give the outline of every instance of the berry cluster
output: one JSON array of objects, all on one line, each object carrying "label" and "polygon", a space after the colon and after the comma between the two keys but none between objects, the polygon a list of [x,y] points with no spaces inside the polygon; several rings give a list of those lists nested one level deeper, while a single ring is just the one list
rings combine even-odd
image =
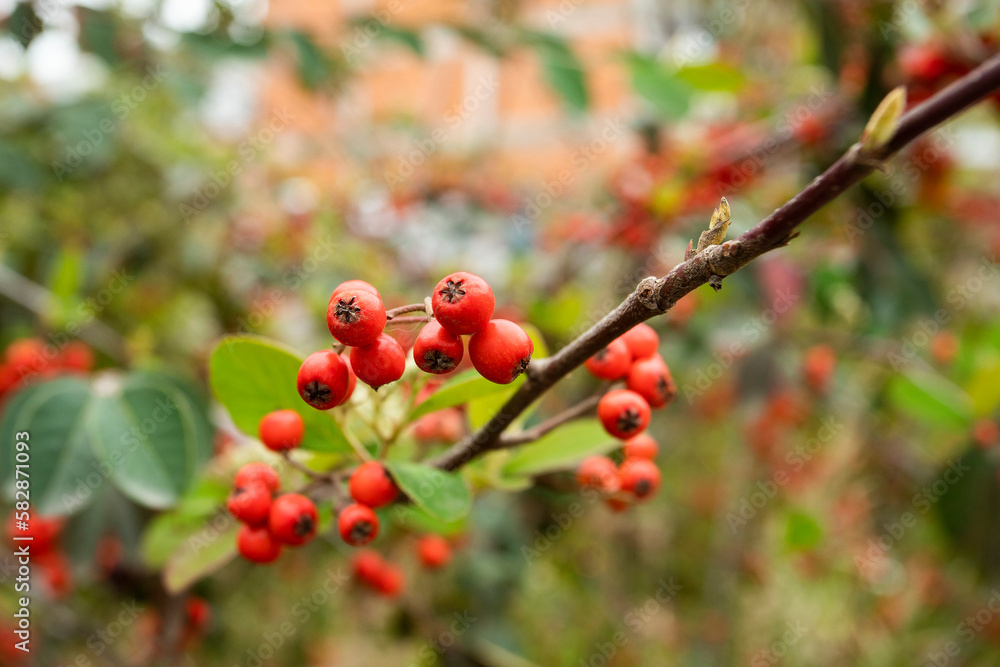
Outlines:
[{"label": "berry cluster", "polygon": [[596,378],[614,381],[625,380],[626,389],[613,389],[602,396],[597,407],[598,417],[608,434],[623,441],[624,462],[619,467],[610,457],[596,456],[583,459],[577,471],[577,480],[582,487],[594,489],[605,495],[607,503],[616,510],[624,509],[636,501],[642,501],[654,496],[660,486],[661,474],[654,461],[659,450],[656,441],[644,432],[651,419],[651,410],[665,407],[675,398],[677,390],[667,364],[658,353],[659,336],[650,326],[640,323],[612,342],[586,362],[586,367]]},{"label": "berry cluster", "polygon": [[0,401],[6,395],[21,387],[25,382],[37,377],[46,379],[65,373],[87,373],[94,367],[94,354],[89,346],[79,341],[72,341],[64,345],[61,349],[46,344],[39,338],[26,338],[12,341],[3,353],[3,361],[0,365]]},{"label": "berry cluster", "polygon": [[[421,329],[412,347],[412,355],[417,367],[428,373],[439,375],[455,371],[465,356],[465,344],[461,336],[469,335],[468,352],[473,367],[486,379],[499,384],[510,383],[522,373],[530,361],[534,346],[527,332],[510,320],[492,319],[495,307],[495,298],[491,288],[482,278],[466,272],[454,272],[438,283],[430,300],[432,319]],[[378,290],[362,280],[350,280],[334,288],[327,309],[327,324],[330,332],[337,341],[351,350],[348,356],[331,350],[323,350],[310,355],[300,367],[297,380],[298,392],[305,402],[318,410],[326,410],[344,404],[351,396],[358,379],[375,389],[400,379],[405,371],[406,354],[402,345],[384,330],[390,318]]]},{"label": "berry cluster", "polygon": [[280,481],[274,469],[263,463],[249,463],[240,468],[235,477],[232,491],[227,502],[227,508],[234,517],[243,523],[237,536],[237,549],[244,558],[257,563],[271,563],[279,557],[284,546],[300,546],[306,544],[315,536],[318,520],[317,510],[312,500],[298,493],[277,494],[280,488]]},{"label": "berry cluster", "polygon": [[[358,552],[353,559],[354,574],[362,584],[387,597],[394,597],[401,593],[405,586],[405,576],[400,567],[388,561],[378,552],[366,549]],[[417,554],[422,565],[428,569],[439,569],[448,564],[452,556],[452,548],[447,539],[438,535],[426,535],[421,537],[417,543]]]},{"label": "berry cluster", "polygon": [[625,379],[626,389],[614,389],[603,396],[598,406],[598,416],[608,433],[619,439],[626,439],[641,433],[649,424],[652,409],[664,408],[676,395],[677,389],[666,363],[658,353],[659,337],[651,327],[641,323],[612,342],[605,348],[586,361],[586,367],[596,378],[615,381]]},{"label": "berry cluster", "polygon": [[661,473],[655,462],[658,451],[658,444],[650,435],[643,433],[630,438],[623,443],[623,461],[619,467],[612,458],[605,456],[591,456],[582,461],[577,470],[577,481],[581,487],[595,490],[603,494],[608,505],[617,512],[629,507],[635,502],[641,502],[652,498],[658,491],[661,480]]}]

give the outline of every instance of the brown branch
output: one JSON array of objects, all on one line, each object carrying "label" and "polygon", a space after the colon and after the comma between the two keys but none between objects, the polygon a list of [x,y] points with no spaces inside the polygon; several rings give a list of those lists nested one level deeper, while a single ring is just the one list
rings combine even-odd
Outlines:
[{"label": "brown branch", "polygon": [[817,211],[867,175],[910,142],[1000,88],[1000,58],[998,54],[902,116],[893,138],[876,154],[863,154],[857,144],[795,196],[755,226],[734,240],[711,247],[678,265],[662,278],[647,277],[622,303],[583,334],[550,358],[529,364],[527,380],[497,413],[478,431],[465,437],[430,463],[443,469],[454,470],[484,453],[506,446],[501,434],[524,410],[557,382],[614,339],[640,322],[667,311],[682,297],[706,282],[718,286],[721,280],[763,254],[787,244],[795,234],[795,229]]},{"label": "brown branch", "polygon": [[398,325],[400,324],[404,324],[425,323],[429,321],[429,318],[425,316],[408,316],[406,317],[395,317],[391,320],[387,320],[387,325],[392,324]]},{"label": "brown branch", "polygon": [[515,433],[501,436],[499,448],[511,447],[535,441],[567,422],[583,417],[595,408],[603,394],[599,394],[586,399],[543,422],[529,429]]}]

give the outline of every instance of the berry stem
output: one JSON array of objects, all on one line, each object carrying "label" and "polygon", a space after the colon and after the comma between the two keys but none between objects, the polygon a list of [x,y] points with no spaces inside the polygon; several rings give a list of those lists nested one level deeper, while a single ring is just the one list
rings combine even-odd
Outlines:
[{"label": "berry stem", "polygon": [[281,455],[288,465],[303,473],[308,477],[312,479],[330,479],[333,474],[329,472],[325,473],[313,470],[292,457],[290,450],[283,450]]},{"label": "berry stem", "polygon": [[425,302],[410,304],[391,309],[386,311],[386,315],[387,321],[390,321],[402,314],[416,312],[426,312],[426,307]]},{"label": "berry stem", "polygon": [[396,317],[387,321],[387,324],[402,324],[425,323],[431,320],[430,318],[423,316],[408,316],[406,317]]},{"label": "berry stem", "polygon": [[641,322],[666,312],[683,296],[707,283],[721,289],[721,280],[767,252],[787,245],[796,235],[795,229],[821,208],[868,175],[912,141],[1000,88],[1000,55],[996,55],[903,115],[893,136],[877,150],[863,152],[857,143],[800,192],[756,225],[735,239],[709,247],[677,265],[666,276],[647,278],[617,307],[580,336],[544,362],[534,362],[527,368],[528,379],[484,426],[461,440],[429,463],[445,470],[454,470],[486,452],[510,446],[501,436],[518,416],[557,382],[617,337]]}]

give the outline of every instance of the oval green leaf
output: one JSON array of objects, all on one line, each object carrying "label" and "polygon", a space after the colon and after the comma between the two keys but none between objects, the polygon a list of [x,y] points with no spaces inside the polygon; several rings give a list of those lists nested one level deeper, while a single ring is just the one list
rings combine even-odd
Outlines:
[{"label": "oval green leaf", "polygon": [[596,419],[591,418],[570,422],[547,434],[538,440],[514,449],[503,468],[504,476],[528,476],[572,468],[583,458],[587,456],[607,453],[619,447],[620,443],[610,436]]},{"label": "oval green leaf", "polygon": [[447,382],[424,401],[417,405],[410,414],[409,420],[412,421],[424,415],[446,408],[466,403],[471,400],[500,393],[509,392],[512,386],[518,386],[524,380],[520,378],[513,383],[506,385],[495,384],[482,377],[474,370],[468,370],[459,374]]},{"label": "oval green leaf", "polygon": [[458,474],[443,471],[423,464],[386,460],[385,464],[397,485],[414,503],[432,517],[440,521],[448,523],[456,521],[467,515],[471,507],[472,500],[470,492],[464,479]]},{"label": "oval green leaf", "polygon": [[237,427],[246,434],[256,436],[260,419],[270,412],[281,409],[293,409],[302,416],[305,426],[305,434],[301,447],[308,450],[347,453],[353,452],[341,428],[331,415],[314,409],[304,403],[297,391],[296,378],[303,358],[273,341],[257,336],[232,336],[223,339],[213,351],[210,361],[210,382],[214,395],[228,411]]}]

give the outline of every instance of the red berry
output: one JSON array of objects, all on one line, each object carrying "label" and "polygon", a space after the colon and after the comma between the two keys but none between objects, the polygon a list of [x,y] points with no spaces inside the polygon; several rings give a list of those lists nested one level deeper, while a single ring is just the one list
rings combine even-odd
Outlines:
[{"label": "red berry", "polygon": [[377,588],[381,594],[390,597],[394,597],[401,593],[405,585],[405,578],[403,572],[398,567],[387,563],[380,573],[377,582]]},{"label": "red berry", "polygon": [[47,347],[42,340],[35,338],[14,340],[6,349],[5,353],[7,363],[17,371],[22,377],[43,371],[49,364],[49,357]]},{"label": "red berry", "polygon": [[298,372],[297,381],[298,392],[306,403],[319,410],[326,410],[341,404],[347,398],[350,386],[350,371],[342,356],[331,350],[321,350],[310,355],[304,360]]},{"label": "red berry", "polygon": [[296,546],[305,544],[315,536],[318,520],[318,515],[314,503],[304,495],[291,493],[280,496],[273,501],[269,517],[268,528],[276,540],[285,544]]},{"label": "red berry", "polygon": [[627,459],[638,459],[655,460],[658,453],[658,445],[655,439],[647,433],[642,433],[625,441],[623,447],[624,454]]},{"label": "red berry", "polygon": [[644,359],[656,354],[659,346],[659,336],[653,328],[644,323],[640,323],[619,337],[625,343],[632,355],[633,359]]},{"label": "red berry", "polygon": [[357,347],[371,344],[379,337],[386,325],[386,308],[378,295],[367,290],[346,290],[331,298],[327,309],[327,321],[329,329],[334,338],[345,345]]},{"label": "red berry", "polygon": [[32,553],[41,553],[50,551],[55,547],[57,539],[64,526],[64,519],[39,515],[34,508],[28,509],[27,530],[21,530],[18,523],[23,519],[22,512],[12,512],[7,524],[7,534],[9,538],[20,537],[31,537],[30,546]]},{"label": "red berry", "polygon": [[675,398],[677,389],[670,372],[664,360],[658,354],[648,358],[635,361],[628,372],[626,384],[627,388],[641,395],[647,401],[651,408],[662,408]]},{"label": "red berry", "polygon": [[619,473],[622,490],[632,494],[637,500],[644,500],[652,497],[658,491],[661,480],[661,472],[654,462],[645,459],[628,459],[622,465]]},{"label": "red berry", "polygon": [[421,561],[425,567],[434,569],[442,567],[450,561],[452,553],[451,547],[447,540],[438,535],[427,535],[420,538],[418,545],[418,554]]},{"label": "red berry", "polygon": [[592,488],[607,493],[612,493],[618,490],[619,482],[617,466],[611,459],[605,456],[591,456],[582,460],[577,470],[576,476],[578,484],[584,488]]},{"label": "red berry", "polygon": [[279,490],[280,486],[280,481],[276,472],[272,467],[265,463],[259,462],[254,462],[243,465],[237,472],[234,479],[233,487],[246,487],[254,483],[263,483],[270,491],[275,492]]},{"label": "red berry", "polygon": [[61,352],[59,359],[60,365],[67,370],[85,373],[91,371],[94,365],[94,354],[90,347],[85,343],[78,341],[72,341],[65,346]]},{"label": "red berry", "polygon": [[615,380],[622,378],[628,373],[632,360],[632,354],[624,341],[619,338],[614,340],[606,347],[587,360],[585,364],[588,371],[598,379]]},{"label": "red berry", "polygon": [[188,621],[192,627],[198,630],[202,630],[209,624],[211,617],[211,608],[206,600],[197,596],[190,596],[185,602],[185,610]]},{"label": "red berry", "polygon": [[246,559],[256,563],[270,563],[278,558],[282,549],[281,543],[276,540],[266,528],[257,528],[247,525],[242,525],[237,536],[237,547],[240,554]]},{"label": "red berry", "polygon": [[432,296],[432,309],[435,317],[441,326],[454,335],[473,334],[485,327],[492,317],[495,306],[495,298],[491,288],[482,278],[466,272],[455,272],[442,279],[437,285]]},{"label": "red berry", "polygon": [[371,585],[375,585],[386,565],[385,561],[378,552],[371,550],[362,550],[356,554],[353,560],[354,571],[356,576],[360,579]]},{"label": "red berry", "polygon": [[377,537],[379,529],[378,517],[370,507],[358,504],[353,504],[344,508],[338,516],[338,529],[343,540],[348,544],[354,546],[362,546],[369,543]]},{"label": "red berry", "polygon": [[906,45],[900,50],[898,57],[901,70],[908,77],[931,82],[945,74],[949,67],[949,63],[944,53],[936,46],[929,44],[921,44],[919,45]]},{"label": "red berry", "polygon": [[358,290],[367,291],[381,298],[380,294],[374,286],[365,281],[357,279],[353,279],[341,283],[334,289],[331,295],[331,299],[348,290]]},{"label": "red berry", "polygon": [[609,391],[601,399],[597,407],[598,416],[607,432],[614,437],[621,439],[627,439],[642,432],[648,426],[651,414],[649,405],[643,397],[634,391],[623,389]]},{"label": "red berry", "polygon": [[469,355],[475,369],[486,379],[497,384],[508,384],[517,378],[528,366],[534,349],[533,343],[528,335],[520,326],[508,320],[499,319],[491,321],[483,328],[471,337],[469,343]]},{"label": "red berry", "polygon": [[824,393],[828,388],[834,373],[837,359],[836,352],[830,345],[819,344],[813,346],[806,350],[803,361],[803,374],[806,382],[811,389],[819,393]]},{"label": "red berry", "polygon": [[249,525],[260,526],[268,522],[272,501],[272,491],[258,480],[246,486],[238,486],[233,489],[227,500],[227,509],[238,520]]},{"label": "red berry", "polygon": [[381,463],[374,461],[362,463],[352,474],[349,481],[349,489],[351,497],[358,503],[373,508],[381,507],[390,503],[398,496],[398,489],[385,467]]},{"label": "red berry", "polygon": [[630,502],[622,498],[616,497],[605,498],[605,504],[613,511],[617,513],[627,510],[631,506]]},{"label": "red berry", "polygon": [[416,365],[425,372],[435,374],[443,374],[454,370],[462,360],[464,355],[462,338],[447,331],[437,321],[432,320],[421,329],[414,343],[412,353]]},{"label": "red berry", "polygon": [[45,583],[53,597],[63,597],[72,589],[72,566],[64,554],[58,551],[50,551],[36,555],[34,563],[41,568]]},{"label": "red berry", "polygon": [[304,432],[304,424],[301,416],[294,410],[287,409],[270,412],[262,418],[259,425],[259,436],[264,445],[272,451],[280,452],[298,447],[302,440]]},{"label": "red berry", "polygon": [[366,346],[352,348],[350,355],[351,367],[359,379],[375,389],[401,378],[405,370],[405,353],[398,341],[388,334],[382,332],[374,342]]}]

